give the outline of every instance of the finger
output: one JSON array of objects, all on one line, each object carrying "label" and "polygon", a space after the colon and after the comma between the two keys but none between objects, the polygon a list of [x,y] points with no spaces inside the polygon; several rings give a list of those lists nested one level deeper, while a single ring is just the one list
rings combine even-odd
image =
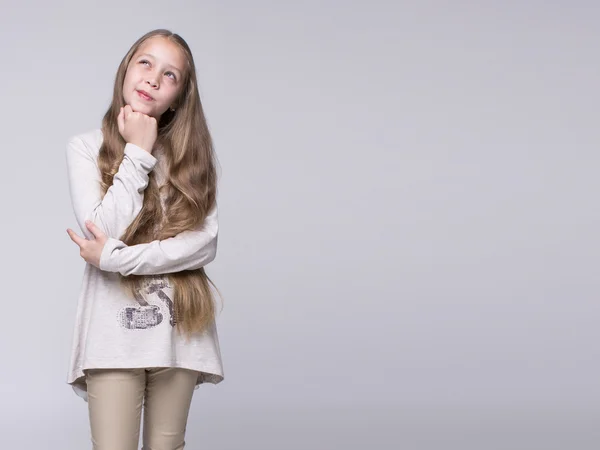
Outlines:
[{"label": "finger", "polygon": [[124,112],[124,116],[125,120],[129,119],[129,117],[133,111],[130,105],[126,104],[123,110]]},{"label": "finger", "polygon": [[67,229],[67,232],[73,242],[74,242],[81,248],[86,239],[79,236],[72,230],[71,229]]},{"label": "finger", "polygon": [[92,222],[90,221],[86,221],[86,226],[91,233],[93,234],[95,238],[100,238],[104,236],[104,232]]}]

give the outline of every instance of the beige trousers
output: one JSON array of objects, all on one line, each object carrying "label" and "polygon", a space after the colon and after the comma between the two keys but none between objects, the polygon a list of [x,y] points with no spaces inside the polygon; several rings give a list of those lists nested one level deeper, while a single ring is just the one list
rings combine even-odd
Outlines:
[{"label": "beige trousers", "polygon": [[89,413],[93,450],[137,450],[139,440],[142,406],[144,411],[143,442],[142,450],[182,450],[186,444],[184,439],[189,410],[198,374],[194,371],[176,368],[143,368],[139,369],[90,369],[85,371],[87,384]]}]

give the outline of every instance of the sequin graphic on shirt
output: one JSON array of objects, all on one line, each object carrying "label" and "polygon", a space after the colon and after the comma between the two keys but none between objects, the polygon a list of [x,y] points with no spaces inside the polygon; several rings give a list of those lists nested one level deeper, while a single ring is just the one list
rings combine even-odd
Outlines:
[{"label": "sequin graphic on shirt", "polygon": [[150,296],[154,294],[164,303],[168,310],[170,317],[169,322],[171,326],[175,326],[175,322],[173,302],[163,290],[171,287],[167,278],[154,278],[147,280],[141,288],[135,291],[134,296],[140,307],[126,307],[121,310],[118,315],[119,322],[124,328],[131,329],[145,329],[152,328],[159,325],[163,320],[163,316],[160,306],[148,303],[146,296]]},{"label": "sequin graphic on shirt", "polygon": [[156,279],[147,283],[145,293],[150,294],[156,293],[156,295],[164,302],[168,309],[170,316],[170,325],[175,327],[175,318],[173,302],[171,298],[163,290],[171,287],[167,279]]},{"label": "sequin graphic on shirt", "polygon": [[159,307],[155,305],[148,305],[150,306],[134,307],[127,307],[120,311],[119,316],[119,320],[122,326],[128,329],[147,329],[156,326],[162,322],[163,317]]}]

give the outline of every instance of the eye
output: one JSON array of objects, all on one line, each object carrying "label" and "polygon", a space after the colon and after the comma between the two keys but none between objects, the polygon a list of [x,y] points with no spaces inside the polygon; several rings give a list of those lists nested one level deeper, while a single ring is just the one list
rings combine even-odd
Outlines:
[{"label": "eye", "polygon": [[166,75],[174,80],[176,80],[177,79],[174,73],[169,71],[170,72],[166,72],[165,75]]},{"label": "eye", "polygon": [[141,64],[145,64],[149,65],[150,64],[149,61],[148,61],[144,59],[142,60],[140,60],[139,63]]}]

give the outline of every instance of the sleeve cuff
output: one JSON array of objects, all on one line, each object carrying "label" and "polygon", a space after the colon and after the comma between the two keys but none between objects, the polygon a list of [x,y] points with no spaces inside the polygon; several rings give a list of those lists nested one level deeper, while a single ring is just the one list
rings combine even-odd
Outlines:
[{"label": "sleeve cuff", "polygon": [[112,254],[117,250],[126,246],[123,242],[115,238],[109,237],[106,242],[103,248],[100,258],[99,266],[100,270],[110,272],[118,272],[118,265],[114,256],[116,256]]},{"label": "sleeve cuff", "polygon": [[157,162],[157,158],[147,151],[140,147],[134,144],[130,143],[126,143],[124,153],[135,161],[139,161],[144,168],[149,171],[153,169]]}]

